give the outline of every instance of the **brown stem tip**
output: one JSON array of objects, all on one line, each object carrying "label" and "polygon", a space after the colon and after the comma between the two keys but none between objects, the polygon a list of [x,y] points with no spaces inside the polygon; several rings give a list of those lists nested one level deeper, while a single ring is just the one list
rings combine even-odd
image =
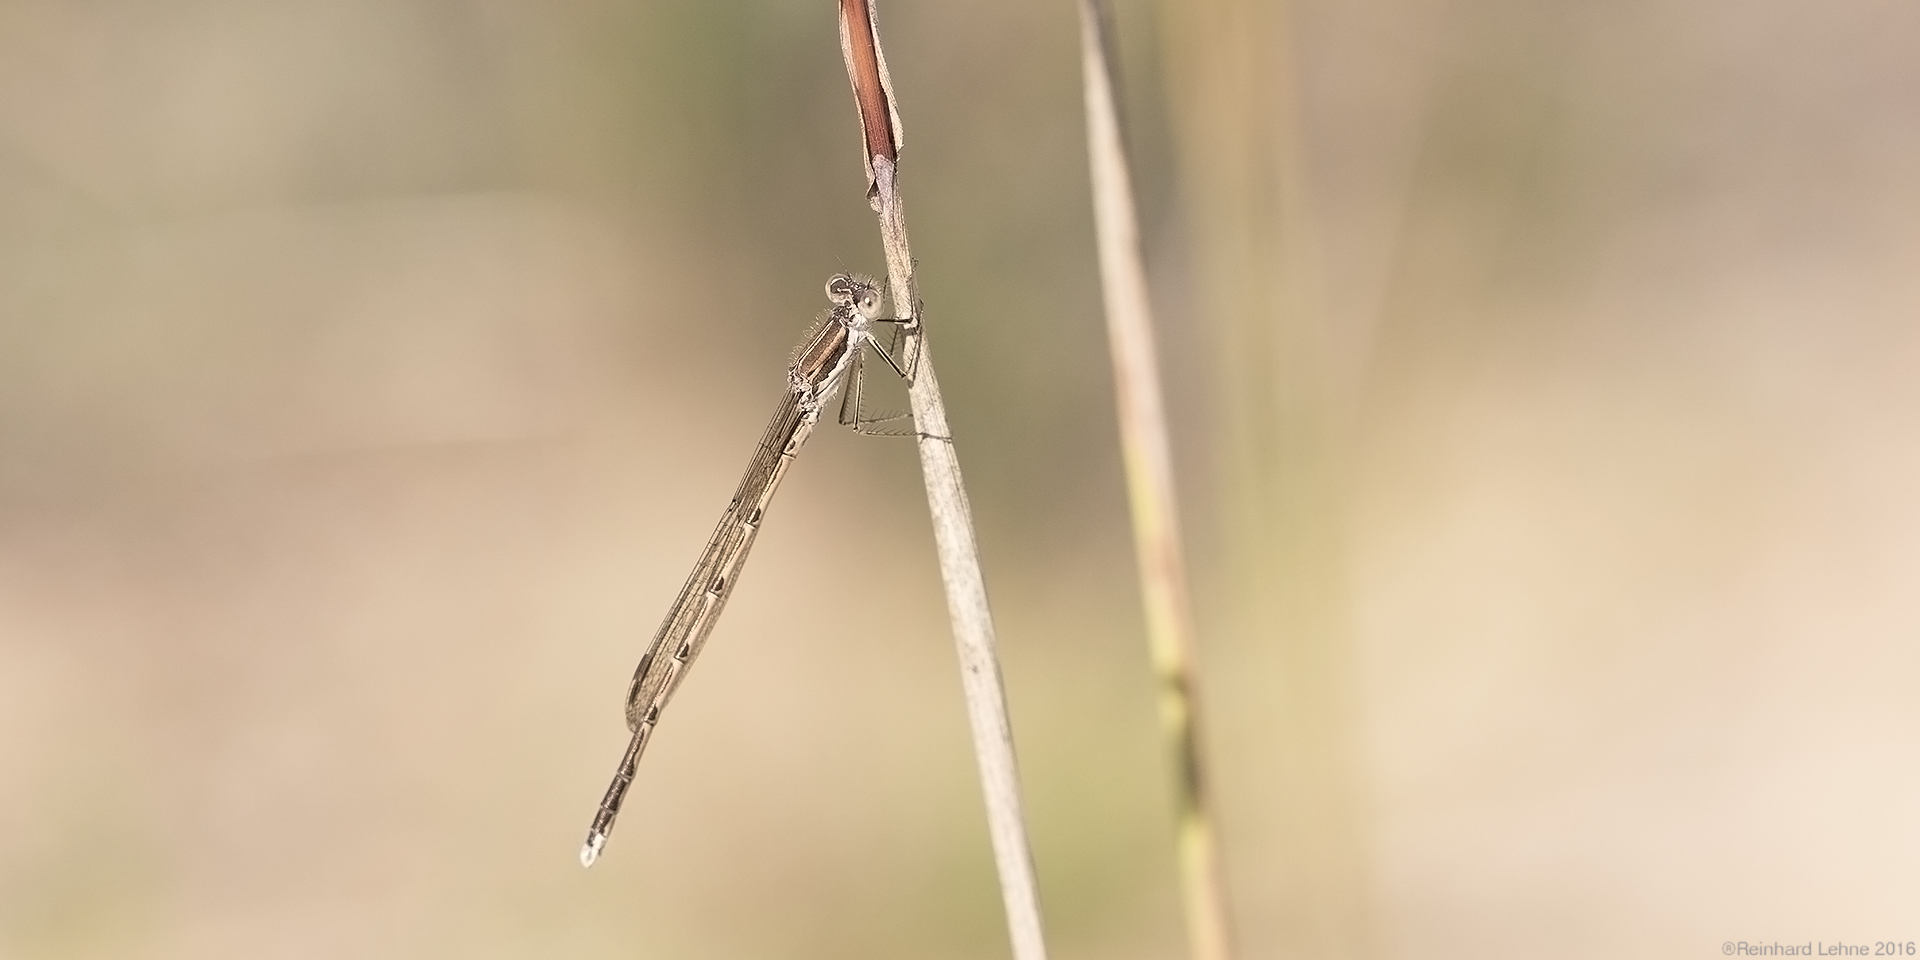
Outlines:
[{"label": "brown stem tip", "polygon": [[864,155],[869,197],[873,197],[875,189],[874,159],[881,158],[896,164],[902,140],[901,129],[889,74],[878,41],[871,0],[839,0],[840,39],[846,68],[852,85],[862,124]]}]

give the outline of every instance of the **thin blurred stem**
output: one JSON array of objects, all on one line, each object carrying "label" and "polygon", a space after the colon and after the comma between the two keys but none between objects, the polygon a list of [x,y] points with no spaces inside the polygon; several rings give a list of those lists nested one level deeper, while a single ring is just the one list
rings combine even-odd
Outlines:
[{"label": "thin blurred stem", "polygon": [[[1044,960],[1046,954],[1031,854],[1025,828],[1010,724],[971,514],[924,330],[915,340],[917,368],[909,392],[923,474],[958,655],[999,879],[1015,960]],[[897,173],[901,126],[869,0],[841,0],[839,7],[842,50],[860,111],[870,200],[878,216],[888,267],[890,294],[897,313],[910,310],[916,325],[921,319]]]},{"label": "thin blurred stem", "polygon": [[1108,15],[1103,0],[1080,0],[1084,86],[1094,210],[1122,445],[1151,658],[1159,686],[1159,714],[1173,765],[1180,877],[1192,960],[1228,960],[1232,955],[1223,868],[1218,855],[1200,745],[1194,632],[1180,532],[1172,465],[1133,190],[1116,101]]},{"label": "thin blurred stem", "polygon": [[1286,955],[1363,958],[1369,951],[1363,784],[1357,755],[1351,612],[1348,604],[1346,443],[1335,403],[1329,313],[1326,307],[1288,0],[1162,0],[1159,9],[1181,188],[1193,249],[1195,321],[1208,326],[1217,342],[1226,495],[1220,498],[1234,604],[1222,616],[1232,622],[1241,676],[1258,685],[1268,795],[1259,798],[1271,853],[1262,860],[1275,891],[1261,915]]}]

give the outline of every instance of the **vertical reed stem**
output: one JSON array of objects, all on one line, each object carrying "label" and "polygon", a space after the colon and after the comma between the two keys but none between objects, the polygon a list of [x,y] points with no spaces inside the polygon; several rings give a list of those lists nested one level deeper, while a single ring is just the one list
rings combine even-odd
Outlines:
[{"label": "vertical reed stem", "polygon": [[[924,330],[917,339],[916,375],[909,392],[923,474],[958,655],[999,879],[1015,960],[1045,960],[1046,955],[1033,866],[1024,821],[1010,724],[971,514]],[[869,0],[839,0],[841,45],[862,121],[863,148],[869,180],[868,195],[879,220],[888,268],[890,293],[897,314],[910,311],[916,323],[921,319],[897,170],[902,130]]]},{"label": "vertical reed stem", "polygon": [[1133,190],[1115,92],[1113,55],[1104,0],[1080,0],[1084,86],[1094,210],[1122,445],[1151,658],[1159,687],[1159,714],[1173,765],[1180,881],[1193,960],[1230,960],[1232,955],[1224,872],[1216,847],[1200,745],[1194,632],[1180,534],[1172,465]]}]

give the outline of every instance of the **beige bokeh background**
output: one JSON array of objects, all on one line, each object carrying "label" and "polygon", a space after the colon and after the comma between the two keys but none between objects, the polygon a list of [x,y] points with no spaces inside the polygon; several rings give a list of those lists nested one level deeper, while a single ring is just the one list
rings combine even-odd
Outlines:
[{"label": "beige bokeh background", "polygon": [[[829,272],[881,267],[829,3],[70,2],[0,2],[0,957],[1000,957],[1006,945],[912,445],[820,431],[779,497],[746,580],[654,745],[602,864],[583,872],[574,853],[624,740],[620,699],[634,662],[730,491]],[[1178,9],[1123,5],[1121,24],[1201,614],[1208,717],[1241,944],[1247,957],[1709,957],[1725,942],[1920,940],[1920,216],[1920,8],[1890,0],[1529,4],[1506,0],[1314,0],[1292,7],[1293,95],[1249,85],[1246,102],[1297,118],[1322,295],[1316,328],[1268,339],[1314,355],[1311,401],[1250,417],[1244,346],[1264,322],[1221,294],[1220,179],[1208,179],[1193,29]],[[996,604],[1052,949],[1061,958],[1170,957],[1182,951],[1163,769],[1130,559],[1091,243],[1072,5],[892,3],[881,20],[907,128],[905,185],[930,319]],[[1247,530],[1293,538],[1263,553]]]}]

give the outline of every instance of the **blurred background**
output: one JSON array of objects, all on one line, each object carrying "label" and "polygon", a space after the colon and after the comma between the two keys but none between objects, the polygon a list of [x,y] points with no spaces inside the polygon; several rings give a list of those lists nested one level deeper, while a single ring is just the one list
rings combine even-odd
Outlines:
[{"label": "blurred background", "polygon": [[[828,2],[76,2],[0,1],[0,957],[1002,957],[1007,949],[913,444],[818,431],[776,502],[743,585],[652,746],[604,859],[583,872],[575,853],[623,744],[622,699],[631,669],[728,498],[830,272],[883,269]],[[1732,942],[1920,940],[1920,215],[1920,6],[1891,0],[1168,2],[1117,11],[1199,610],[1207,732],[1245,957],[1705,957]],[[1168,794],[1134,578],[1092,244],[1073,4],[893,3],[880,16],[906,130],[903,178],[923,292],[994,599],[1052,950],[1061,959],[1180,956]]]}]

